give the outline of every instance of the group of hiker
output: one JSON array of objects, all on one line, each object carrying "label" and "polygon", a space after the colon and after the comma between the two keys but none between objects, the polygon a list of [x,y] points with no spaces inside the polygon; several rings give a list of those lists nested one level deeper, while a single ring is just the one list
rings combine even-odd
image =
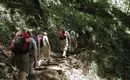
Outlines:
[{"label": "group of hiker", "polygon": [[[62,27],[58,33],[58,41],[59,45],[58,43],[61,53],[62,53],[62,57],[67,57],[67,55],[70,53],[74,53],[75,49],[76,51],[77,46],[77,42],[78,34],[73,30],[69,30],[68,32],[67,28],[66,30],[64,26],[63,29]],[[67,54],[65,53],[69,53]]]},{"label": "group of hiker", "polygon": [[[10,45],[10,50],[12,51],[13,61],[14,66],[19,70],[19,80],[26,80],[27,75],[29,76],[34,74],[34,69],[37,65],[37,61],[41,59],[43,59],[48,63],[52,62],[51,61],[50,53],[51,51],[51,45],[48,38],[47,33],[48,32],[43,32],[43,31],[41,32],[37,35],[35,31],[31,31],[21,30],[23,31],[18,31],[15,33],[14,34],[13,38]],[[71,52],[75,52],[74,51],[77,47],[77,41],[75,35],[76,34],[74,30],[73,30],[69,32],[64,28],[66,27],[62,27],[58,33],[58,44],[59,48],[62,53],[62,57],[67,57],[67,51]],[[73,45],[73,49],[72,47]]]}]

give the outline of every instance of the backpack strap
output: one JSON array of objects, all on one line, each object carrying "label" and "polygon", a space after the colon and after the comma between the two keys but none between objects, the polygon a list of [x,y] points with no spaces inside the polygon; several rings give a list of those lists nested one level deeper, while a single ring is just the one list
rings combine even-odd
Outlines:
[{"label": "backpack strap", "polygon": [[30,41],[28,38],[25,38],[24,44],[23,48],[26,49],[27,49],[28,46],[27,46]]}]

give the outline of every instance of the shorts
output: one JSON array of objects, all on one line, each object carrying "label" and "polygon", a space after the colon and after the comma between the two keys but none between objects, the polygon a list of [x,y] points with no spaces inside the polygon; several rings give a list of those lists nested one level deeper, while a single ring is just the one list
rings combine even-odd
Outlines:
[{"label": "shorts", "polygon": [[22,71],[28,73],[29,69],[29,53],[25,53],[27,54],[14,54],[14,61],[15,65],[17,68],[18,69],[20,70],[18,71]]}]

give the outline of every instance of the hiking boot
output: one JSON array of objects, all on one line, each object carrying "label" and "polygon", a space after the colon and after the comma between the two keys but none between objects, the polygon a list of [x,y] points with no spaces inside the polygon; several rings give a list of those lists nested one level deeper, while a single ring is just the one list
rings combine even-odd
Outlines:
[{"label": "hiking boot", "polygon": [[66,58],[66,55],[62,55],[63,58]]},{"label": "hiking boot", "polygon": [[66,58],[66,51],[63,51],[62,57],[65,58]]}]

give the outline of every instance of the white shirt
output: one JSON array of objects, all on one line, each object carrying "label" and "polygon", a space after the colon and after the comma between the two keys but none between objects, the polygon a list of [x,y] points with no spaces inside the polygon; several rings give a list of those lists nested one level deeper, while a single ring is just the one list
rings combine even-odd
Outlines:
[{"label": "white shirt", "polygon": [[44,46],[48,46],[49,45],[49,41],[47,36],[45,34],[43,37],[43,44]]}]

